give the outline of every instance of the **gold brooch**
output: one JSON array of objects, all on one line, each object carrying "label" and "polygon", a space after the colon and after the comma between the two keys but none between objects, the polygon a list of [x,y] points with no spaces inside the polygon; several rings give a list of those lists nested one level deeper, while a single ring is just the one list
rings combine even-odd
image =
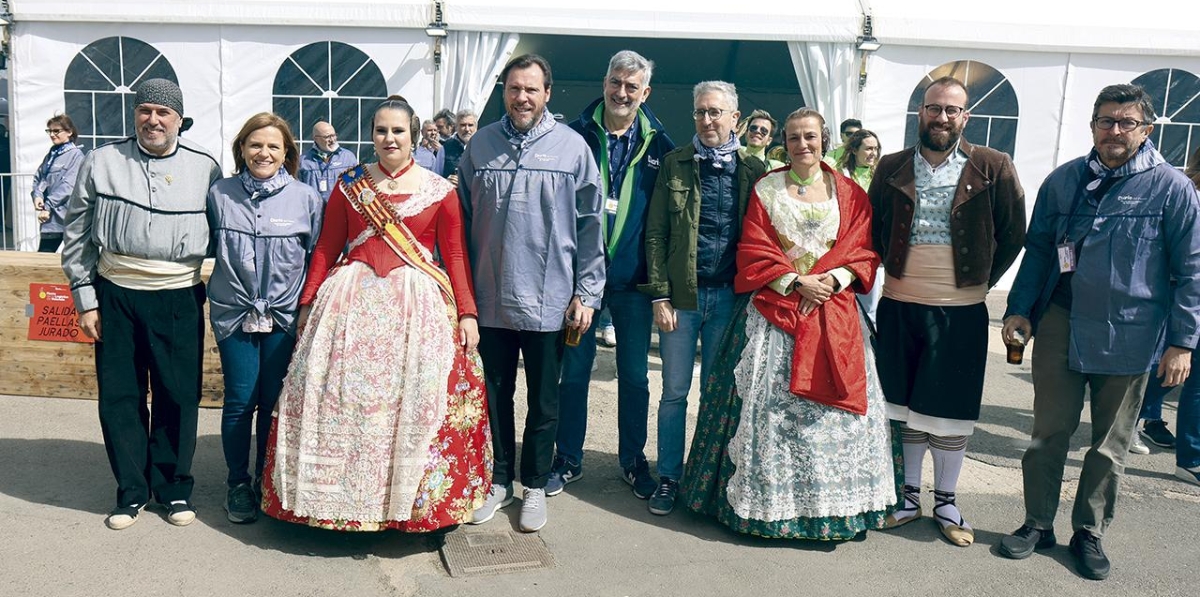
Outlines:
[{"label": "gold brooch", "polygon": [[173,176],[168,174],[164,176],[164,180],[168,185],[172,184],[173,180]]}]

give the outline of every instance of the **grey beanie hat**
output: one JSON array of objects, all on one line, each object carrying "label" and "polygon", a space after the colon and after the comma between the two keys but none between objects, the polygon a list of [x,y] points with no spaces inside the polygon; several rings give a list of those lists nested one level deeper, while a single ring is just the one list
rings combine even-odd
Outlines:
[{"label": "grey beanie hat", "polygon": [[136,89],[135,106],[147,103],[162,105],[172,109],[182,118],[183,114],[183,94],[177,84],[169,80],[161,78],[144,80]]}]

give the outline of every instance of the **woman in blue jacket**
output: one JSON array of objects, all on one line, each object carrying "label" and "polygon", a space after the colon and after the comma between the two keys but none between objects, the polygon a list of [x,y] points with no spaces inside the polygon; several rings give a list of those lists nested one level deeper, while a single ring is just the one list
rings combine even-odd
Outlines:
[{"label": "woman in blue jacket", "polygon": [[[273,113],[258,113],[246,122],[232,144],[236,175],[215,182],[208,194],[208,213],[216,264],[208,286],[211,320],[221,359],[225,388],[222,421],[222,444],[228,469],[227,518],[233,523],[249,523],[257,519],[260,484],[272,411],[279,396],[296,340],[298,305],[308,263],[320,230],[324,202],[313,188],[293,178],[299,165],[299,153],[288,123]],[[259,413],[255,426],[257,453],[253,477],[249,470],[250,441],[255,410]]]},{"label": "woman in blue jacket", "polygon": [[46,131],[53,145],[34,174],[32,198],[40,226],[41,239],[38,252],[56,252],[62,242],[67,201],[74,187],[77,174],[84,157],[83,151],[75,144],[77,130],[69,116],[62,114],[48,119]]}]

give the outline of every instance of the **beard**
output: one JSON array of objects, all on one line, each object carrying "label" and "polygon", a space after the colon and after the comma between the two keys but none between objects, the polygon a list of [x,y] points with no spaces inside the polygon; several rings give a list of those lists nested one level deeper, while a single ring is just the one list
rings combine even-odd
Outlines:
[{"label": "beard", "polygon": [[923,125],[919,131],[919,137],[922,145],[934,151],[942,152],[947,151],[954,147],[958,142],[961,136],[961,129],[953,126],[943,130],[936,130],[932,129],[932,125]]}]

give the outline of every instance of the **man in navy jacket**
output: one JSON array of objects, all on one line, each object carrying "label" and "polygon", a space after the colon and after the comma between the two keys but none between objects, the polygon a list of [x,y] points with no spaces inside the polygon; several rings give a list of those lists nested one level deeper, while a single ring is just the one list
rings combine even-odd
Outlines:
[{"label": "man in navy jacket", "polygon": [[[645,458],[649,394],[647,374],[651,328],[653,320],[650,298],[636,288],[647,280],[644,247],[646,213],[662,157],[675,147],[663,127],[644,102],[649,97],[653,62],[632,51],[623,50],[612,57],[603,82],[603,96],[587,107],[569,126],[585,138],[600,168],[604,202],[602,219],[607,270],[604,304],[609,308],[618,340],[617,349],[619,460],[625,479],[639,498],[647,499],[657,487]],[[554,495],[582,475],[582,455],[587,423],[587,404],[590,375],[596,352],[595,320],[578,347],[566,348],[559,392],[559,422],[554,463],[546,494]]]}]

